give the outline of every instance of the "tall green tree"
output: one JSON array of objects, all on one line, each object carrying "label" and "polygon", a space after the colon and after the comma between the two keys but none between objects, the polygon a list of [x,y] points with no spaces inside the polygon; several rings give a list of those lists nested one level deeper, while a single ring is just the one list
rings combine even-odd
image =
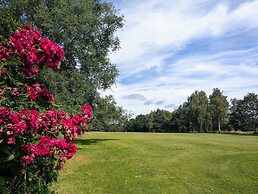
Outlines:
[{"label": "tall green tree", "polygon": [[[115,31],[123,26],[123,18],[111,4],[107,2],[96,0],[8,0],[0,1],[0,25],[1,41],[5,40],[14,31],[12,30],[23,23],[27,23],[41,30],[43,35],[51,39],[55,42],[62,46],[66,54],[61,67],[61,71],[52,73],[45,71],[42,75],[48,83],[50,88],[55,94],[57,99],[63,105],[65,110],[74,111],[74,104],[80,104],[83,102],[87,102],[91,103],[97,95],[98,90],[109,88],[116,80],[118,73],[116,66],[109,61],[108,53],[116,51],[119,47],[119,40],[114,34]],[[75,98],[70,98],[70,96],[75,96]],[[91,93],[84,92],[89,90]]]},{"label": "tall green tree", "polygon": [[146,126],[149,132],[151,132],[155,129],[153,128],[154,126],[153,119],[153,115],[152,114],[148,114],[147,117],[147,119]]},{"label": "tall green tree", "polygon": [[240,121],[241,123],[240,119],[236,118],[240,115],[237,116],[237,107],[240,100],[239,100],[235,98],[234,98],[230,100],[229,113],[229,125],[230,129],[237,130],[241,128],[239,126],[241,125]]},{"label": "tall green tree", "polygon": [[210,110],[212,122],[212,126],[214,130],[216,130],[221,131],[221,127],[227,123],[228,121],[228,108],[229,104],[227,100],[227,97],[223,95],[223,91],[222,93],[218,88],[214,88],[212,93],[209,97],[210,101]]},{"label": "tall green tree", "polygon": [[107,96],[103,98],[98,98],[95,107],[96,105],[92,123],[93,125],[93,130],[100,131],[113,131],[111,132],[120,131],[124,131],[126,125],[130,117],[130,115],[123,110],[123,108],[117,105],[113,97],[111,96]]},{"label": "tall green tree", "polygon": [[187,102],[186,102],[181,105],[172,113],[171,118],[171,131],[174,132],[189,132],[191,130],[190,125],[191,121],[189,121],[189,106]]},{"label": "tall green tree", "polygon": [[188,98],[189,112],[188,117],[189,115],[190,127],[194,130],[200,132],[204,132],[208,131],[209,127],[209,120],[208,103],[208,99],[206,93],[203,91],[196,91],[189,97]]},{"label": "tall green tree", "polygon": [[131,132],[149,132],[149,128],[147,127],[148,117],[149,116],[145,115],[139,114],[141,115],[137,115],[134,119],[131,119],[128,123],[126,127],[126,131]]},{"label": "tall green tree", "polygon": [[152,118],[152,122],[153,126],[152,127],[152,131],[159,132],[167,132],[170,124],[171,117],[171,113],[168,111],[160,109],[156,109],[158,110],[153,111],[147,115]]},{"label": "tall green tree", "polygon": [[230,116],[230,122],[234,129],[238,130],[247,131],[257,131],[258,127],[258,101],[257,94],[253,93],[249,93],[241,100],[236,100],[235,102],[235,106],[233,107],[232,108]]}]

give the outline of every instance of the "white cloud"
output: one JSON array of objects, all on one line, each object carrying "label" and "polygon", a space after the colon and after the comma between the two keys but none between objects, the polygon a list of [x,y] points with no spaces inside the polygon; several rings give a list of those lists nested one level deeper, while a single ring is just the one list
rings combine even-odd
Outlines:
[{"label": "white cloud", "polygon": [[143,95],[139,94],[128,94],[130,95],[126,95],[121,98],[132,100],[145,101],[146,99]]},{"label": "white cloud", "polygon": [[[169,110],[185,101],[188,96],[197,89],[203,90],[208,94],[212,93],[212,88],[218,87],[226,93],[230,98],[235,97],[241,97],[248,92],[257,92],[258,74],[258,47],[238,49],[217,51],[213,53],[207,53],[183,56],[173,62],[165,61],[169,58],[172,58],[179,50],[183,49],[190,41],[205,38],[215,38],[233,32],[246,31],[252,29],[258,30],[258,0],[252,1],[247,1],[232,10],[230,6],[231,1],[195,0],[197,1],[185,0],[178,1],[156,0],[133,0],[127,7],[121,8],[121,12],[125,15],[125,28],[118,33],[121,43],[121,50],[111,55],[111,60],[118,65],[120,73],[120,82],[106,93],[113,93],[119,105],[138,114],[142,113],[146,113],[161,106],[158,102],[163,101],[165,102],[161,105]],[[157,75],[128,84],[123,83],[124,78],[131,76],[143,76],[142,72],[152,68],[158,70]],[[138,94],[145,97],[147,101],[134,101],[123,97],[131,94]],[[176,106],[168,106],[173,103]]]},{"label": "white cloud", "polygon": [[[243,77],[239,75],[233,77],[227,76],[223,76],[219,78],[211,76],[211,77],[205,79],[199,78],[194,79],[185,77],[185,78],[183,74],[176,77],[165,76],[155,79],[150,83],[147,82],[143,83],[138,83],[127,85],[119,84],[115,87],[113,87],[111,94],[114,94],[118,104],[123,105],[126,109],[135,113],[136,114],[147,113],[158,108],[166,107],[164,108],[171,111],[175,109],[173,108],[179,105],[186,101],[188,96],[189,96],[196,90],[204,90],[209,96],[214,88],[218,87],[228,95],[228,99],[235,97],[240,98],[248,92],[257,92],[257,89],[249,89],[257,83],[257,79],[255,76],[249,77]],[[122,97],[131,92],[139,94],[145,97],[147,101],[141,101],[129,100]],[[155,103],[155,102],[163,101],[162,105]],[[165,105],[168,105],[172,103],[176,105],[169,107]],[[258,67],[254,70],[257,71]]]},{"label": "white cloud", "polygon": [[195,5],[204,1],[178,1],[178,3],[167,1],[144,1],[136,6],[124,10],[126,23],[125,27],[118,35],[121,42],[121,50],[111,55],[111,58],[114,63],[118,64],[122,76],[126,73],[127,75],[136,73],[145,69],[161,65],[163,60],[167,55],[169,53],[159,53],[161,49],[168,47],[177,49],[183,46],[188,41],[192,39],[204,36],[216,36],[232,28],[238,29],[247,26],[251,28],[258,26],[257,14],[258,6],[258,1],[250,2],[245,3],[237,9],[231,12],[228,11],[228,6],[224,3],[217,4],[212,10],[202,11]]}]

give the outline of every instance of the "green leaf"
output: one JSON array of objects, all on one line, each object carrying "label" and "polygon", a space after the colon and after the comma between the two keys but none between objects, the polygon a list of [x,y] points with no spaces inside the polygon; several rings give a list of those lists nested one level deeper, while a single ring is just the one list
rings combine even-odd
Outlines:
[{"label": "green leaf", "polygon": [[8,162],[14,159],[15,158],[14,154],[10,154],[7,158],[6,161]]}]

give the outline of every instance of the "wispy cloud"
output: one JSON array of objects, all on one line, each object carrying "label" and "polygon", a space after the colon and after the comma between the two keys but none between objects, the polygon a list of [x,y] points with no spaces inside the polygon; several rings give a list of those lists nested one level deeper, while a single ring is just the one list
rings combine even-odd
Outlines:
[{"label": "wispy cloud", "polygon": [[166,105],[162,108],[172,108],[176,109],[178,107],[173,104],[169,104],[167,105]]},{"label": "wispy cloud", "polygon": [[140,94],[129,94],[131,95],[126,95],[121,98],[132,100],[138,100],[143,101],[147,99],[142,95]]},{"label": "wispy cloud", "polygon": [[164,104],[165,101],[163,100],[159,100],[161,101],[158,101],[154,104],[157,105],[159,105],[157,106]]},{"label": "wispy cloud", "polygon": [[144,105],[150,105],[154,103],[150,100],[146,101],[145,100]]},{"label": "wispy cloud", "polygon": [[[193,1],[187,0],[176,1],[154,0],[143,1],[137,0],[131,1],[119,1],[118,5],[125,17],[125,28],[118,33],[121,43],[121,50],[111,55],[111,60],[118,65],[120,73],[117,86],[113,88],[113,93],[118,103],[126,108],[135,112],[136,114],[148,112],[161,106],[169,110],[173,110],[176,106],[184,101],[195,89],[204,90],[209,94],[214,87],[219,87],[230,97],[241,97],[247,92],[257,92],[258,90],[258,18],[258,1],[200,0]],[[143,96],[142,100],[132,103],[132,98],[127,98],[132,94],[137,94]],[[176,104],[173,106],[168,106],[172,104]]]}]

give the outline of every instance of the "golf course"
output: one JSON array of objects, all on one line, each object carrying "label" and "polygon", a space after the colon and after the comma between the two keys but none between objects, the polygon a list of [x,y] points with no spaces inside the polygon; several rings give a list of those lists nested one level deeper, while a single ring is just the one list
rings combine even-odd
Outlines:
[{"label": "golf course", "polygon": [[92,193],[113,193],[117,194],[160,193],[190,193],[194,194],[215,193],[220,193],[231,194],[242,193],[252,194],[258,193],[258,136],[248,135],[213,134],[195,133],[182,134],[174,133],[134,133],[90,132],[76,139],[77,153],[72,159],[67,161],[65,167],[61,172],[57,182],[52,185],[51,190],[62,194],[69,193],[69,194]]}]

